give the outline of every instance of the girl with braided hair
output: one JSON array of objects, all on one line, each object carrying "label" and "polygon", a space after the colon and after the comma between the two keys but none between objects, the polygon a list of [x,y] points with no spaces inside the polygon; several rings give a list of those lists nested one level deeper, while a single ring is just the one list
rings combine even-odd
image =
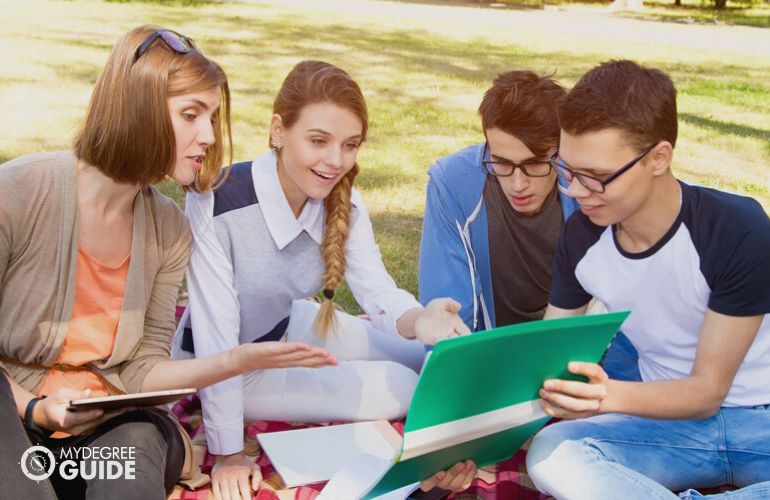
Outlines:
[{"label": "girl with braided hair", "polygon": [[[200,391],[209,452],[218,456],[212,475],[214,493],[247,494],[252,465],[243,456],[243,420],[283,420],[313,422],[344,420],[396,419],[405,416],[425,354],[425,345],[469,331],[458,315],[459,303],[439,297],[423,308],[410,293],[398,288],[384,267],[363,200],[353,186],[359,168],[355,158],[367,134],[367,108],[360,88],[346,72],[326,62],[306,61],[297,64],[286,78],[276,98],[270,128],[270,151],[253,160],[229,166],[225,182],[212,193],[188,193],[186,206],[194,241],[187,279],[191,302],[177,332],[175,354],[184,357],[186,351],[200,357],[229,349],[239,344],[282,339],[323,347],[339,359],[339,365],[313,370],[300,368],[261,370],[233,378]],[[344,277],[370,322],[335,310],[333,302],[334,292]],[[304,298],[320,293],[324,296],[321,306]]]}]

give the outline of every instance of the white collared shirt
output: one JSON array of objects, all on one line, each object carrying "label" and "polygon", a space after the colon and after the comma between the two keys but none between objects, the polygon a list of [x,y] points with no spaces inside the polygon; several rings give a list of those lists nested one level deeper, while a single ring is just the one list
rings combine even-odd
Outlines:
[{"label": "white collared shirt", "polygon": [[[295,217],[280,186],[274,152],[269,152],[248,163],[233,165],[228,180],[214,193],[187,193],[186,212],[192,228],[194,241],[187,276],[190,299],[189,308],[196,356],[200,357],[229,350],[241,343],[251,342],[264,335],[289,314],[291,301],[313,295],[321,289],[324,266],[320,252],[325,216],[324,200],[308,199],[299,217]],[[406,311],[420,305],[411,294],[398,288],[386,270],[374,237],[370,219],[359,193],[353,189],[350,233],[345,247],[346,263],[345,277],[353,294],[376,328],[397,335],[396,321]],[[242,377],[238,376],[200,390],[209,450],[214,454],[232,454],[243,449],[243,400]],[[175,342],[179,342],[186,322],[182,321]]]}]

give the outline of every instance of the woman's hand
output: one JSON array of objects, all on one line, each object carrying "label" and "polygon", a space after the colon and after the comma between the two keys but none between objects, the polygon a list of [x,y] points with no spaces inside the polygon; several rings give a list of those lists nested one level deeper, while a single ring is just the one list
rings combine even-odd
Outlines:
[{"label": "woman's hand", "polygon": [[465,462],[459,462],[449,469],[445,471],[440,471],[433,476],[421,482],[419,487],[426,492],[436,487],[454,492],[462,491],[468,488],[476,474],[477,468],[473,461],[469,460]]},{"label": "woman's hand", "polygon": [[461,304],[451,298],[438,298],[430,301],[427,305],[421,312],[415,321],[414,328],[416,338],[425,344],[432,345],[442,339],[468,334],[470,330],[458,314],[461,308]]},{"label": "woman's hand", "polygon": [[578,375],[582,375],[588,378],[588,382],[571,381],[556,379],[546,380],[539,393],[543,401],[543,409],[548,415],[559,418],[573,419],[589,417],[601,413],[603,401],[608,397],[608,376],[601,366],[595,363],[575,362],[570,362],[567,367],[570,372]]},{"label": "woman's hand", "polygon": [[250,500],[252,496],[251,492],[257,490],[262,479],[261,471],[254,459],[250,458],[241,452],[231,455],[221,455],[216,457],[216,462],[211,471],[212,489],[215,499],[220,500]]},{"label": "woman's hand", "polygon": [[65,432],[72,435],[80,435],[87,434],[92,431],[103,422],[122,413],[133,410],[135,408],[124,408],[108,412],[98,409],[75,411],[68,409],[70,400],[91,398],[91,390],[77,391],[65,388],[61,388],[51,395],[37,402],[33,411],[33,421],[42,427],[51,430]]},{"label": "woman's hand", "polygon": [[337,364],[337,359],[325,350],[302,343],[272,342],[258,342],[239,345],[230,351],[239,373],[257,370],[276,368],[305,367],[315,368]]}]

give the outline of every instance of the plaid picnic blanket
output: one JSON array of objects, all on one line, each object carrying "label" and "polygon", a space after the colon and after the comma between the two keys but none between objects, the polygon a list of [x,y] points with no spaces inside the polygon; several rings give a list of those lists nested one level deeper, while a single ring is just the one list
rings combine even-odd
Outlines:
[{"label": "plaid picnic blanket", "polygon": [[[526,449],[522,448],[510,459],[495,465],[481,469],[469,488],[462,492],[451,495],[447,498],[458,500],[537,500],[549,498],[537,492],[528,477],[525,467]],[[253,494],[252,500],[311,500],[317,497],[325,483],[321,483],[294,488],[285,488],[266,455],[262,453],[255,437],[260,433],[314,427],[319,425],[296,424],[280,422],[256,421],[245,426],[245,451],[247,455],[252,456],[261,469],[263,480],[258,491]],[[195,458],[203,474],[209,474],[215,458],[207,452],[199,399],[193,396],[176,403],[171,409],[193,439]],[[173,500],[203,500],[211,497],[210,487],[206,485],[192,491],[178,484],[168,499]],[[390,422],[399,433],[403,433],[404,421]],[[343,422],[334,422],[326,425],[331,425]]]}]

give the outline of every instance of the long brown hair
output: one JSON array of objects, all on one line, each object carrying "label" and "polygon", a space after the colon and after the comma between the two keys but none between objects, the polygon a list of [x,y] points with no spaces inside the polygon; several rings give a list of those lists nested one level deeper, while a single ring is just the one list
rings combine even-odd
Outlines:
[{"label": "long brown hair", "polygon": [[115,44],[104,68],[95,85],[83,124],[74,141],[75,154],[81,160],[97,168],[114,181],[139,184],[145,186],[161,181],[174,170],[176,151],[176,142],[167,102],[169,97],[216,88],[221,89],[221,104],[214,121],[215,143],[209,147],[196,181],[189,189],[204,191],[212,188],[219,177],[224,155],[223,135],[227,137],[227,145],[232,161],[232,144],[230,122],[230,95],[226,75],[219,65],[196,49],[184,54],[176,53],[159,40],[153,44],[137,59],[136,52],[141,43],[158,28],[153,26],[141,26],[127,33]]},{"label": "long brown hair", "polygon": [[[357,83],[343,70],[331,64],[320,61],[304,61],[297,64],[289,73],[283,83],[274,102],[273,113],[280,116],[284,127],[289,128],[297,121],[303,108],[309,105],[320,103],[331,103],[350,111],[360,119],[362,126],[362,141],[365,140],[368,127],[368,113],[364,97]],[[325,265],[325,271],[323,277],[323,300],[314,325],[316,332],[322,337],[337,327],[333,299],[335,290],[344,277],[345,269],[345,245],[350,229],[351,193],[355,178],[360,170],[357,163],[334,187],[325,200],[326,217],[321,252]]]}]

